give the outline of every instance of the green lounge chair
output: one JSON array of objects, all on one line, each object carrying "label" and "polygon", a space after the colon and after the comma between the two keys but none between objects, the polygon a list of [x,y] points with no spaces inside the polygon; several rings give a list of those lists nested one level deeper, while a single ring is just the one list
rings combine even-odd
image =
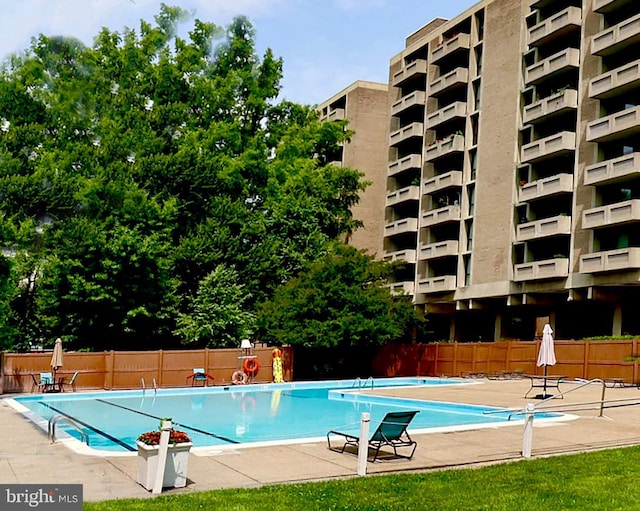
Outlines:
[{"label": "green lounge chair", "polygon": [[[407,431],[407,427],[414,417],[420,411],[409,411],[405,412],[389,412],[385,416],[369,439],[368,444],[369,449],[373,449],[374,453],[373,458],[369,461],[375,461],[378,457],[381,448],[386,445],[391,447],[396,457],[411,459],[415,451],[417,444],[412,440]],[[350,433],[340,432],[332,430],[327,433],[327,440],[329,449],[338,452],[343,453],[348,446],[353,446],[357,450],[359,442],[359,437]],[[345,441],[341,448],[331,446],[331,435],[343,437]],[[397,447],[412,447],[411,451],[409,455],[402,455],[397,452]]]}]

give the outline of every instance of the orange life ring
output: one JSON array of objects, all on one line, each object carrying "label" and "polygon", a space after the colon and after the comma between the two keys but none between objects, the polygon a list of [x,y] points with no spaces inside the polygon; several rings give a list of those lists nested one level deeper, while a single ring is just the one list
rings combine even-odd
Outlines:
[{"label": "orange life ring", "polygon": [[233,384],[246,384],[248,380],[247,376],[244,372],[240,371],[235,371],[232,375],[232,380]]},{"label": "orange life ring", "polygon": [[244,361],[243,368],[245,373],[250,373],[248,374],[254,375],[258,372],[259,364],[257,358],[249,358]]}]

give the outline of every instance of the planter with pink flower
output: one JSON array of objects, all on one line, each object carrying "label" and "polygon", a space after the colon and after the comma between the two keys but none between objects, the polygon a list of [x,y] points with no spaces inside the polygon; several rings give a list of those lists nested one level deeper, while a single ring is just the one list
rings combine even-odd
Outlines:
[{"label": "planter with pink flower", "polygon": [[[169,442],[162,487],[182,487],[186,486],[189,452],[193,444],[185,432],[170,428],[169,433]],[[160,441],[162,430],[145,432],[139,436],[136,441],[138,449],[138,459],[137,482],[148,490],[153,490],[158,470]],[[164,421],[169,421],[172,419],[161,419],[161,426]]]}]

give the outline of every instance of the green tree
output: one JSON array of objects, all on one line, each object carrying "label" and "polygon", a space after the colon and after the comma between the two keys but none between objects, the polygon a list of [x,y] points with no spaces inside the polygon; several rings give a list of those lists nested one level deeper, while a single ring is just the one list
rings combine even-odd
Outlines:
[{"label": "green tree", "polygon": [[392,270],[391,265],[374,261],[372,257],[347,245],[335,243],[326,255],[307,265],[301,273],[276,290],[272,299],[262,304],[259,310],[258,321],[261,340],[298,346],[321,348],[345,348],[377,345],[402,339],[421,323],[408,297],[393,295],[387,286],[387,278]]},{"label": "green tree", "polygon": [[197,294],[188,300],[186,312],[179,315],[177,333],[185,344],[195,347],[237,347],[242,338],[250,337],[254,329],[255,315],[245,308],[245,304],[250,297],[246,293],[245,286],[238,282],[238,274],[234,269],[220,265],[201,281]]},{"label": "green tree", "polygon": [[[178,25],[190,17],[183,9],[163,5],[153,22],[141,21],[138,30],[128,28],[120,32],[102,29],[89,47],[72,38],[39,35],[27,51],[8,60],[0,72],[0,244],[17,255],[10,263],[9,279],[0,299],[3,342],[51,341],[64,334],[73,347],[134,349],[178,346],[185,338],[210,343],[220,340],[189,333],[186,318],[196,306],[192,297],[216,288],[209,276],[220,267],[233,268],[243,286],[242,317],[249,317],[257,303],[269,298],[275,289],[324,252],[331,239],[358,227],[349,211],[366,185],[357,170],[329,166],[332,153],[351,136],[344,123],[321,123],[312,107],[277,101],[283,64],[269,49],[261,57],[256,54],[254,29],[244,16],[223,27],[196,19],[187,37],[178,36]],[[236,335],[230,325],[220,330],[223,340]]]}]

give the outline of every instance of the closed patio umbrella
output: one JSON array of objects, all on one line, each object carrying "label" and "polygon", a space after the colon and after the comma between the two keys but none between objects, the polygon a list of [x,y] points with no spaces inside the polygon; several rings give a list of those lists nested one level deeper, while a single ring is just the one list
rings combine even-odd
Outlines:
[{"label": "closed patio umbrella", "polygon": [[62,339],[58,337],[55,342],[54,348],[50,364],[53,370],[53,384],[56,380],[56,373],[58,369],[63,366],[63,358]]},{"label": "closed patio umbrella", "polygon": [[543,399],[547,397],[546,386],[547,381],[546,379],[548,366],[552,366],[556,364],[556,358],[554,348],[553,331],[550,325],[546,324],[543,329],[543,334],[537,361],[537,366],[544,366],[544,375],[543,392],[542,396]]}]

